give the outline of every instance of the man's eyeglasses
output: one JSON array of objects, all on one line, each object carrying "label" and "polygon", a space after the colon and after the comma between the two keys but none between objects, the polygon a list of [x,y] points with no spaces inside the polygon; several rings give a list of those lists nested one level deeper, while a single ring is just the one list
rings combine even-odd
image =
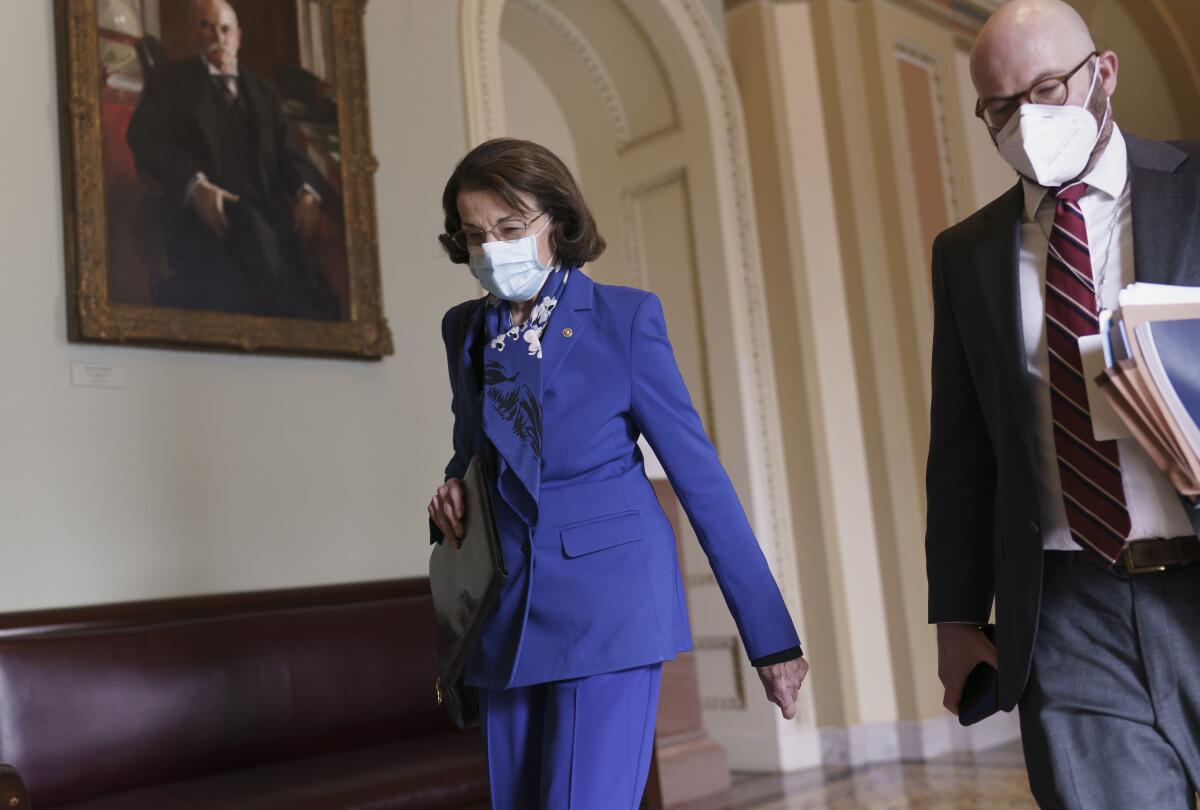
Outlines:
[{"label": "man's eyeglasses", "polygon": [[1094,58],[1100,55],[1094,51],[1079,64],[1064,75],[1041,78],[1025,91],[1010,96],[977,100],[975,113],[994,133],[1002,130],[1022,103],[1029,103],[1056,106],[1064,106],[1069,96],[1068,82],[1074,75]]},{"label": "man's eyeglasses", "polygon": [[466,250],[471,247],[479,247],[486,241],[489,234],[494,235],[497,240],[508,242],[516,241],[527,236],[532,225],[548,212],[542,211],[529,220],[516,216],[503,219],[496,223],[492,228],[482,229],[472,227],[464,228],[452,235],[451,240],[459,249]]}]

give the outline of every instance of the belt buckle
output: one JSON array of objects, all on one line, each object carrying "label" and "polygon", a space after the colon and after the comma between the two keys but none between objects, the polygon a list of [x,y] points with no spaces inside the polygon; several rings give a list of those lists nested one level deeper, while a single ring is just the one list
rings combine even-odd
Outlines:
[{"label": "belt buckle", "polygon": [[1126,571],[1131,575],[1136,575],[1148,573],[1159,573],[1167,570],[1167,566],[1161,565],[1138,566],[1134,561],[1132,553],[1133,543],[1127,545],[1122,549],[1121,558]]}]

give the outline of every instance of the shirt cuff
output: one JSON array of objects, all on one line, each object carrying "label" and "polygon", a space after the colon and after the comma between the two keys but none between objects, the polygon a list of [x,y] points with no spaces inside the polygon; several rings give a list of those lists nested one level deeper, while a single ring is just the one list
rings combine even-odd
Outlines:
[{"label": "shirt cuff", "polygon": [[208,181],[206,175],[202,172],[196,172],[186,185],[183,197],[183,204],[186,205],[189,203],[195,189],[199,183]]},{"label": "shirt cuff", "polygon": [[322,204],[322,197],[313,186],[306,182],[305,181],[296,193],[296,200],[299,201],[299,200],[305,192],[310,193],[315,199],[318,204]]},{"label": "shirt cuff", "polygon": [[803,651],[801,645],[797,645],[791,648],[751,660],[752,666],[759,668],[774,664],[781,663],[803,657]]}]

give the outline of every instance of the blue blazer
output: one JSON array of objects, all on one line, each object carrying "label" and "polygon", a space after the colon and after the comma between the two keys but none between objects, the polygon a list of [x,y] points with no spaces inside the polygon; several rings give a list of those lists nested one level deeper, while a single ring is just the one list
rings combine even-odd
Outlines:
[{"label": "blue blazer", "polygon": [[[674,534],[645,473],[637,440],[643,433],[660,460],[698,536],[751,659],[759,665],[800,655],[796,630],[733,487],[691,401],[668,339],[661,302],[655,295],[637,289],[599,284],[574,269],[542,340],[542,469],[537,524],[530,528],[496,497],[497,525],[509,578],[466,671],[468,685],[500,689],[616,671],[661,662],[693,648]],[[458,304],[447,313],[442,324],[452,390],[454,456],[446,467],[446,478],[463,476],[472,454],[482,449],[480,374],[484,298]],[[434,526],[431,541],[442,540]]]}]

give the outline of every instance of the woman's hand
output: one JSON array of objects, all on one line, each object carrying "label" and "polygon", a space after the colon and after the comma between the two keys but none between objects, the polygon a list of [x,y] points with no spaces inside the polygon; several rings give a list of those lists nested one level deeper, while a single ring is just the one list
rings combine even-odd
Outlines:
[{"label": "woman's hand", "polygon": [[768,699],[780,707],[784,718],[790,720],[796,716],[795,702],[799,690],[809,670],[809,665],[803,656],[795,659],[758,668],[757,671],[762,682]]},{"label": "woman's hand", "polygon": [[427,509],[430,518],[443,534],[456,548],[460,548],[464,532],[462,521],[465,515],[465,501],[463,487],[458,479],[451,478],[438,488]]}]

